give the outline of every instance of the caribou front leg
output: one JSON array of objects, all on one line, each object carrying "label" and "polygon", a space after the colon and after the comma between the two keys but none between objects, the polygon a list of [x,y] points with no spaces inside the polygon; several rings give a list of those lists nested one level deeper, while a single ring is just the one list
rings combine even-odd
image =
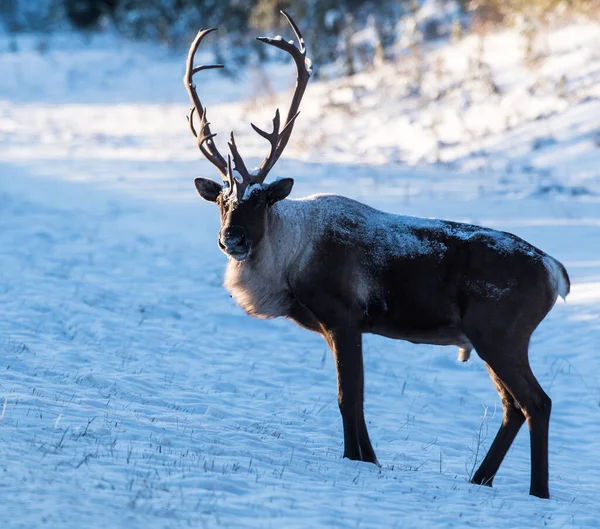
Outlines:
[{"label": "caribou front leg", "polygon": [[342,417],[344,434],[344,457],[354,460],[359,460],[379,464],[371,444],[365,422],[363,409],[364,395],[364,376],[362,352],[362,333],[348,328],[338,327],[325,331],[325,337],[333,353],[336,367],[337,379],[338,403]]}]

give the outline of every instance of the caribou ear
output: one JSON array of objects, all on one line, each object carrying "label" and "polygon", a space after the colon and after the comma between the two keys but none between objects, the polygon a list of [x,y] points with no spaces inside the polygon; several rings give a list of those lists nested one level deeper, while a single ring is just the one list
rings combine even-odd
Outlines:
[{"label": "caribou ear", "polygon": [[292,189],[294,182],[293,178],[282,178],[284,179],[279,179],[272,183],[268,184],[266,189],[267,195],[267,202],[271,205],[281,200],[286,198],[290,193]]},{"label": "caribou ear", "polygon": [[212,202],[216,202],[218,196],[222,190],[222,186],[215,182],[211,180],[203,178],[195,178],[194,181],[195,186],[198,193],[203,199]]}]

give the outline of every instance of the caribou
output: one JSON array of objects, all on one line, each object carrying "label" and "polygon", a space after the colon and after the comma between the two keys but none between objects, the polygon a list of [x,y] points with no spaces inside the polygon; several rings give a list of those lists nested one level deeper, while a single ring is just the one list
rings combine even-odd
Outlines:
[{"label": "caribou", "polygon": [[289,200],[294,180],[288,177],[265,183],[266,178],[288,143],[312,69],[301,33],[292,18],[282,11],[299,42],[261,37],[257,40],[289,53],[296,64],[297,80],[290,106],[281,128],[279,109],[275,114],[271,133],[252,124],[253,129],[270,143],[270,151],[257,169],[247,169],[231,132],[227,160],[219,152],[192,78],[196,73],[223,65],[194,66],[194,57],[203,38],[217,28],[200,30],[190,47],[184,81],[192,106],[188,120],[199,150],[220,172],[222,184],[201,177],[193,181],[200,197],[217,205],[221,214],[218,245],[228,258],[224,284],[236,301],[249,315],[261,318],[286,317],[323,337],[333,353],[337,376],[337,397],[343,425],[345,458],[379,464],[367,430],[363,409],[364,389],[362,334],[371,333],[419,344],[453,345],[459,347],[459,360],[467,361],[473,348],[485,363],[501,400],[504,415],[498,432],[471,482],[490,486],[504,458],[524,421],[529,428],[531,457],[530,494],[548,499],[548,437],[551,401],[534,376],[528,359],[529,338],[560,297],[565,298],[571,288],[567,271],[559,261],[515,235],[470,224],[389,214],[342,196],[324,194]]}]

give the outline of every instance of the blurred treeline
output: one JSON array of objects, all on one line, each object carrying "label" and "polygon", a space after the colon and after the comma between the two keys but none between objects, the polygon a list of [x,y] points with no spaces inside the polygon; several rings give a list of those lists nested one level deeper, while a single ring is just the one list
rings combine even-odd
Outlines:
[{"label": "blurred treeline", "polygon": [[562,17],[573,13],[597,16],[600,0],[0,0],[0,27],[11,33],[25,31],[49,33],[70,27],[85,33],[109,29],[130,38],[155,40],[169,46],[185,45],[200,27],[220,26],[220,38],[226,38],[231,45],[228,50],[235,50],[238,42],[247,51],[229,52],[242,62],[250,57],[264,59],[265,47],[254,46],[247,52],[249,37],[258,33],[284,31],[285,22],[279,14],[280,8],[289,11],[301,27],[310,46],[311,54],[316,63],[325,64],[337,59],[345,62],[347,73],[352,73],[355,61],[369,62],[385,57],[400,40],[409,45],[419,42],[460,34],[473,28],[481,29],[504,24],[542,24],[557,13]]}]

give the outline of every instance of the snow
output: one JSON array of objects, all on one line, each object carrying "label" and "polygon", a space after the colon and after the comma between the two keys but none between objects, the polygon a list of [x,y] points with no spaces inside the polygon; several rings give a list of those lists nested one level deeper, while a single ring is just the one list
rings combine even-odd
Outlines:
[{"label": "snow", "polygon": [[244,194],[241,201],[245,201],[249,199],[253,194],[258,192],[264,189],[264,186],[261,184],[255,183],[250,185],[245,189]]},{"label": "snow", "polygon": [[[270,176],[294,176],[294,197],[335,191],[391,213],[452,219],[512,232],[564,262],[574,284],[566,303],[558,303],[533,336],[530,355],[534,373],[554,401],[550,432],[550,501],[529,497],[529,437],[524,427],[503,464],[492,489],[468,484],[468,478],[490,443],[501,420],[500,403],[483,363],[474,353],[467,364],[455,361],[456,349],[421,345],[365,336],[366,418],[381,467],[341,459],[343,441],[333,362],[323,339],[284,320],[256,320],[245,315],[222,287],[226,259],[217,248],[218,212],[195,196],[193,176],[220,177],[196,149],[185,120],[189,105],[181,81],[186,55],[119,41],[56,36],[42,54],[31,37],[19,41],[17,53],[0,41],[0,171],[0,425],[1,525],[7,527],[325,527],[598,527],[600,472],[596,462],[600,433],[600,179],[597,134],[600,28],[581,22],[545,34],[551,53],[535,71],[522,66],[518,35],[508,32],[487,37],[484,56],[502,93],[492,96],[482,77],[458,88],[478,37],[431,49],[424,55],[429,66],[443,56],[447,66],[439,82],[428,68],[420,93],[414,92],[409,58],[354,77],[310,84],[289,146]],[[200,88],[221,138],[233,129],[249,166],[265,157],[265,143],[246,124],[271,120],[274,107],[288,105],[296,75],[292,63],[246,72],[236,81],[207,73]],[[337,105],[329,96],[342,89],[354,94],[347,105]],[[565,96],[556,95],[562,75],[566,77]],[[272,82],[271,94],[265,94],[264,78]]]}]

